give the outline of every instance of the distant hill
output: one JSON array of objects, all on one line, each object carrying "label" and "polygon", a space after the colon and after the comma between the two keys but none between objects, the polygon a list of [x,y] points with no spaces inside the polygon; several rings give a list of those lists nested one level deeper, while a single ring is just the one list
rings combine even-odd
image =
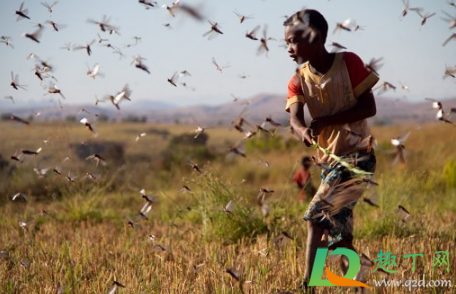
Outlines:
[{"label": "distant hill", "polygon": [[[421,124],[437,120],[436,119],[437,110],[432,108],[431,102],[423,100],[422,102],[411,102],[401,99],[389,99],[379,97],[381,98],[376,98],[377,110],[377,114],[373,121],[379,124],[398,124],[407,123],[411,124],[414,123]],[[441,101],[445,110],[456,107],[456,97],[442,100]],[[456,115],[452,115],[452,119],[456,120]]]},{"label": "distant hill", "polygon": [[[237,101],[216,106],[196,106],[153,112],[148,116],[148,121],[153,121],[170,123],[178,121],[184,123],[194,123],[193,118],[195,118],[200,124],[211,125],[217,124],[226,125],[237,118],[242,113],[245,118],[259,123],[269,116],[276,120],[284,122],[289,120],[289,115],[285,110],[285,96],[270,94],[259,94],[248,100]],[[432,108],[431,103],[426,101],[415,103],[409,102],[403,99],[393,99],[376,97],[377,115],[370,121],[376,124],[391,124],[414,123],[421,124],[435,120],[436,110]],[[456,97],[451,99],[442,100],[445,108],[456,107]],[[306,111],[306,119],[310,119],[310,115]]]},{"label": "distant hill", "polygon": [[262,94],[253,97],[247,100],[240,100],[215,106],[205,106],[205,105],[186,107],[155,112],[149,115],[150,121],[155,121],[169,123],[174,122],[177,120],[182,123],[194,123],[196,121],[201,124],[210,125],[226,125],[230,123],[241,115],[248,120],[259,123],[268,116],[272,116],[274,119],[283,121],[288,119],[288,115],[284,110],[284,97],[280,95],[268,94]]},{"label": "distant hill", "polygon": [[[35,118],[41,120],[54,120],[65,119],[70,116],[75,117],[88,116],[96,114],[101,114],[109,120],[123,120],[136,117],[144,119],[150,122],[171,123],[188,123],[193,124],[198,123],[203,126],[222,125],[228,125],[241,115],[254,123],[261,123],[266,117],[270,116],[276,121],[287,122],[290,116],[284,111],[285,105],[285,96],[274,94],[259,94],[247,100],[240,100],[214,106],[201,105],[184,107],[177,107],[173,105],[161,102],[144,100],[131,103],[124,103],[119,111],[108,102],[98,105],[66,105],[62,108],[57,106],[43,105],[39,108],[32,106],[10,110],[1,108],[0,113],[12,113],[23,118],[27,118],[39,109],[40,115]],[[390,124],[415,123],[419,124],[435,120],[436,111],[428,100],[416,103],[409,102],[403,99],[390,99],[382,97],[376,97],[377,115],[370,121],[376,124]],[[441,100],[445,108],[456,107],[456,98]],[[305,117],[309,118],[308,112]]]}]

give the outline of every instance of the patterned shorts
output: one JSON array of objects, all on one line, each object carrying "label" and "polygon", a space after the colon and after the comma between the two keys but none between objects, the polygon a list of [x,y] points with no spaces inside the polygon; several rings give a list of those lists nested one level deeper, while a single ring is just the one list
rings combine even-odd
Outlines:
[{"label": "patterned shorts", "polygon": [[[317,192],[313,198],[304,214],[303,219],[319,225],[329,232],[329,246],[330,246],[344,239],[351,240],[353,239],[353,209],[356,203],[356,201],[344,206],[338,213],[331,216],[331,220],[324,216],[323,215],[327,206],[321,199],[327,192],[332,187],[347,181],[353,178],[354,174],[338,162],[333,162],[328,169],[322,172],[322,181]],[[355,165],[356,167],[365,171],[373,173],[375,171],[376,163],[376,159],[373,151],[370,153],[360,153],[342,157],[344,159],[355,156],[358,158],[363,157],[363,160],[358,161]],[[362,194],[362,190],[357,192]]]}]

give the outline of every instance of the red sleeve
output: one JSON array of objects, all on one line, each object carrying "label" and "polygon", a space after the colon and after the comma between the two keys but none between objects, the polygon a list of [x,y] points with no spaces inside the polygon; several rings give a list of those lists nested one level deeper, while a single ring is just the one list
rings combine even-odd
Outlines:
[{"label": "red sleeve", "polygon": [[378,82],[379,78],[378,76],[367,68],[359,56],[354,53],[350,52],[345,52],[343,56],[343,60],[345,61],[351,81],[352,87],[354,91],[355,96],[358,97],[367,90],[370,89]]},{"label": "red sleeve", "polygon": [[302,96],[303,94],[299,79],[296,73],[295,75],[293,75],[288,84],[288,94],[287,99],[289,99],[295,96],[301,95]]},{"label": "red sleeve", "polygon": [[288,113],[289,112],[290,106],[295,103],[300,102],[304,104],[305,104],[305,101],[302,89],[300,82],[300,80],[297,75],[296,73],[290,80],[288,84],[288,92],[286,105],[285,109]]}]

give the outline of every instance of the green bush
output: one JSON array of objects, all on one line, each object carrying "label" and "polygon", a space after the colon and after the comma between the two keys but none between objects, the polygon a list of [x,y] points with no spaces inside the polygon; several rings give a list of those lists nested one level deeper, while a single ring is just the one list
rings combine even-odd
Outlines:
[{"label": "green bush", "polygon": [[[268,227],[266,222],[262,215],[257,212],[255,207],[250,204],[247,198],[241,191],[237,191],[235,186],[224,182],[223,180],[209,172],[206,172],[194,179],[188,184],[199,189],[193,195],[194,204],[192,211],[196,212],[201,217],[197,218],[193,217],[193,221],[197,219],[202,222],[202,234],[205,241],[220,241],[226,244],[234,243],[244,238],[254,241],[257,236],[268,232]],[[233,208],[232,212],[225,212],[223,208],[232,200]]]},{"label": "green bush", "polygon": [[9,165],[8,161],[6,161],[3,157],[1,153],[0,156],[0,172],[4,171],[2,170],[6,170],[6,169]]},{"label": "green bush", "polygon": [[174,167],[183,168],[188,165],[188,161],[191,160],[198,162],[212,160],[215,156],[210,151],[207,145],[208,135],[202,132],[196,139],[193,134],[183,134],[175,136],[171,139],[166,149],[162,152],[160,166],[166,170],[170,170]]},{"label": "green bush", "polygon": [[456,188],[456,160],[448,160],[443,169],[442,175],[447,186],[447,187],[452,188]]},{"label": "green bush", "polygon": [[261,152],[266,153],[273,151],[282,151],[286,150],[287,146],[286,142],[285,142],[281,136],[276,136],[272,137],[264,135],[258,137],[258,136],[246,141],[246,148],[247,152],[256,150]]}]

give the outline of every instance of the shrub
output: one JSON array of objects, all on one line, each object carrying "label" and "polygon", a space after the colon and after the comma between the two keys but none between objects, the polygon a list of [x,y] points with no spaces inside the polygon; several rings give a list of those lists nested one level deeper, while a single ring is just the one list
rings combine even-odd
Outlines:
[{"label": "shrub", "polygon": [[276,136],[272,137],[263,135],[265,136],[255,137],[251,139],[246,142],[246,148],[247,152],[257,150],[261,152],[266,153],[276,150],[279,151],[283,151],[287,148],[287,144],[284,141],[281,136]]},{"label": "shrub", "polygon": [[[205,241],[218,241],[227,244],[234,243],[242,239],[254,240],[257,236],[268,232],[268,226],[262,215],[256,212],[254,207],[248,202],[247,198],[243,194],[236,190],[235,186],[224,182],[222,179],[207,171],[205,174],[193,179],[191,185],[200,188],[193,194],[194,204],[194,210],[199,214],[202,225],[202,234]],[[231,212],[225,212],[223,208],[227,205],[231,200],[233,204],[233,208]]]},{"label": "shrub", "polygon": [[4,170],[6,170],[6,169],[9,165],[8,161],[5,160],[1,154],[0,155],[0,172]]},{"label": "shrub", "polygon": [[70,147],[79,159],[83,160],[90,155],[98,154],[107,160],[108,163],[113,162],[119,164],[124,163],[125,157],[124,144],[116,142],[106,141],[100,141],[96,142],[90,141],[83,145],[74,143],[70,144]]},{"label": "shrub", "polygon": [[210,151],[207,145],[208,135],[203,133],[196,138],[191,134],[183,134],[172,137],[168,145],[161,155],[161,164],[164,169],[170,170],[174,167],[181,168],[187,165],[189,159],[196,161],[204,161],[211,160],[215,157]]},{"label": "shrub", "polygon": [[147,117],[145,116],[139,116],[131,115],[131,114],[121,120],[125,122],[140,123],[146,123],[147,121]]},{"label": "shrub", "polygon": [[456,161],[454,160],[448,160],[443,169],[442,175],[447,186],[447,187],[452,188],[456,188]]}]

